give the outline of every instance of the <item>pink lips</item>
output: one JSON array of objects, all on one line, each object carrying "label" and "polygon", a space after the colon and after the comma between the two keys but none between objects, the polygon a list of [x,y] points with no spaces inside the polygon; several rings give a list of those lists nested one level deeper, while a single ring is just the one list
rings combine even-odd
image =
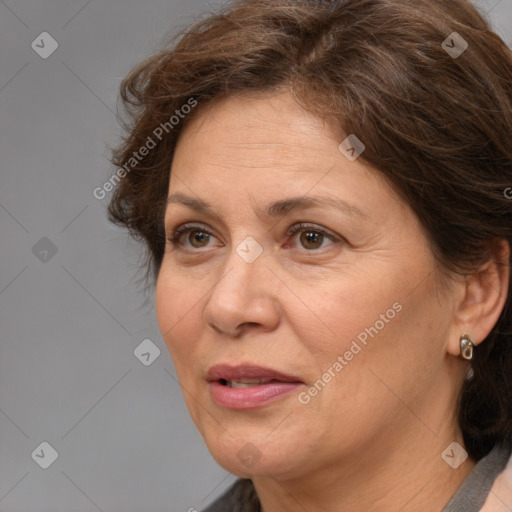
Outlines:
[{"label": "pink lips", "polygon": [[[298,377],[287,375],[271,369],[250,365],[233,366],[225,365],[216,365],[208,371],[207,376],[213,401],[219,406],[230,409],[250,409],[260,407],[288,394],[304,384]],[[234,381],[235,386],[245,382],[248,387],[233,387],[229,384]],[[261,383],[250,382],[254,379],[266,381]]]}]

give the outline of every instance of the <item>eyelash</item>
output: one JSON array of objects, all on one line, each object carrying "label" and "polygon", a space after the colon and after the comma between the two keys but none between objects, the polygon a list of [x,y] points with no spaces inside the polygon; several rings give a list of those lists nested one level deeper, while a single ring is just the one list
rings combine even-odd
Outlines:
[{"label": "eyelash", "polygon": [[[168,240],[173,246],[181,249],[179,240],[184,233],[195,231],[200,231],[209,235],[215,236],[205,225],[197,225],[184,224],[175,229],[172,234],[168,239]],[[319,233],[333,242],[340,241],[340,239],[323,229],[311,224],[303,223],[299,223],[292,226],[285,235],[288,236],[293,236],[299,232],[308,230],[315,233]],[[303,249],[309,252],[314,251],[319,249],[311,249],[313,250]]]}]

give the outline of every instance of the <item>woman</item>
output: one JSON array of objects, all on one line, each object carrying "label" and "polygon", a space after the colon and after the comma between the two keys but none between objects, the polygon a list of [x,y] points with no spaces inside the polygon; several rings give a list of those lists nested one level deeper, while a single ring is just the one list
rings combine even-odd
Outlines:
[{"label": "woman", "polygon": [[466,0],[351,0],[334,2],[241,0],[185,31],[182,37],[132,71],[120,88],[129,116],[126,141],[114,151],[113,162],[120,167],[120,181],[110,206],[110,218],[144,241],[156,282],[156,306],[160,330],[172,357],[189,411],[215,460],[240,478],[208,511],[506,511],[512,507],[510,444],[512,428],[512,329],[510,264],[512,201],[507,197],[512,183],[512,63],[510,50]]}]

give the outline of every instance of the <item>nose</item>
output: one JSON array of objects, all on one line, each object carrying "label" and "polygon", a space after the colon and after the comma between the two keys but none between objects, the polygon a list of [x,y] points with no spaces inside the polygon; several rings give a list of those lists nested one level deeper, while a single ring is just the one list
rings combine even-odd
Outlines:
[{"label": "nose", "polygon": [[235,338],[250,330],[261,330],[265,332],[275,329],[279,322],[279,309],[277,299],[273,291],[277,289],[277,278],[267,265],[267,258],[262,254],[255,261],[247,262],[233,249],[223,268],[222,272],[212,290],[204,308],[204,318],[207,324],[218,333]]}]

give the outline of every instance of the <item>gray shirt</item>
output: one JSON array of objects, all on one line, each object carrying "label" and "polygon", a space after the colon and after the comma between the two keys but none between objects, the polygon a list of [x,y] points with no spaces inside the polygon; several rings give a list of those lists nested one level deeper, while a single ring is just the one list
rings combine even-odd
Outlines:
[{"label": "gray shirt", "polygon": [[[479,512],[487,498],[496,478],[504,469],[511,454],[511,442],[507,441],[494,447],[489,454],[479,460],[473,469],[441,512]],[[248,479],[238,479],[222,496],[202,512],[261,512],[261,507],[252,482]]]}]

